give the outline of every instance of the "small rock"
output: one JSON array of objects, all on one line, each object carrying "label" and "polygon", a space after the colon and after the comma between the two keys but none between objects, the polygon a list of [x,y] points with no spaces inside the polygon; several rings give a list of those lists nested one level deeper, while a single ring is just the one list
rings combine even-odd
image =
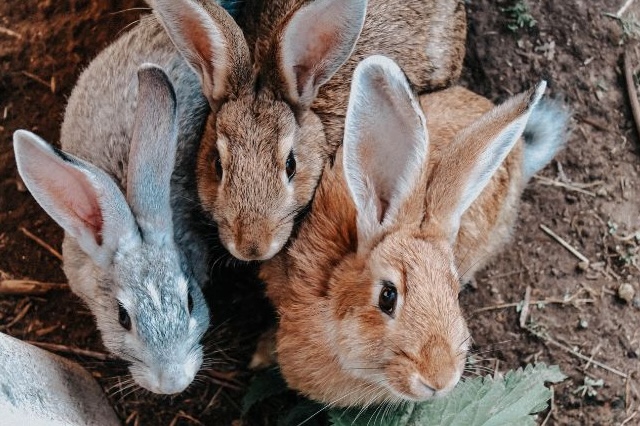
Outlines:
[{"label": "small rock", "polygon": [[627,303],[631,303],[633,300],[635,294],[635,290],[633,286],[631,284],[627,283],[622,283],[618,289],[618,297],[623,300]]},{"label": "small rock", "polygon": [[603,188],[599,188],[596,192],[596,196],[597,195],[601,197],[606,197],[608,194],[608,192],[606,188],[602,187]]},{"label": "small rock", "polygon": [[580,261],[577,266],[579,270],[583,272],[588,270],[589,268],[589,262],[587,261]]},{"label": "small rock", "polygon": [[583,319],[580,319],[579,324],[579,328],[583,329],[587,329],[589,325],[587,320]]}]

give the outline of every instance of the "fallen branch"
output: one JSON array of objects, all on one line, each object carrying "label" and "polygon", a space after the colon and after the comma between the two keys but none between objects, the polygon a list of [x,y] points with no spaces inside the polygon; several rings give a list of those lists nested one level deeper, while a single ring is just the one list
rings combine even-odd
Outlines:
[{"label": "fallen branch", "polygon": [[[577,192],[594,197],[598,195],[575,185],[573,185],[550,179],[543,176],[534,175],[534,178],[544,185],[560,187],[566,189]],[[590,185],[593,186],[595,185]]]},{"label": "fallen branch", "polygon": [[540,339],[561,349],[584,361],[588,362],[614,374],[626,379],[629,378],[627,374],[605,364],[595,360],[578,352],[571,348],[546,335],[537,331],[530,327],[526,329],[532,334]]},{"label": "fallen branch", "polygon": [[22,35],[16,32],[5,27],[1,27],[0,25],[0,33],[3,34],[14,37],[18,39],[22,39],[23,37]]},{"label": "fallen branch", "polygon": [[27,303],[16,316],[14,319],[3,327],[4,329],[8,329],[12,327],[25,317],[27,313],[32,306],[34,304],[30,303]]},{"label": "fallen branch", "polygon": [[640,103],[638,99],[637,92],[633,76],[633,67],[631,63],[631,54],[628,47],[624,53],[624,71],[626,83],[626,86],[632,111],[632,115],[635,123],[638,137],[640,137]]},{"label": "fallen branch", "polygon": [[69,288],[67,284],[59,283],[48,283],[29,280],[0,280],[0,294],[5,295],[42,295],[54,290],[66,290]]},{"label": "fallen branch", "polygon": [[19,227],[20,231],[26,236],[31,239],[49,252],[56,257],[61,261],[63,260],[62,255],[55,249],[50,245],[23,227]]},{"label": "fallen branch", "polygon": [[621,18],[623,13],[628,9],[628,7],[636,0],[627,0],[624,4],[616,13],[616,17]]},{"label": "fallen branch", "polygon": [[575,248],[571,245],[565,240],[553,232],[553,231],[543,224],[540,224],[540,228],[548,235],[555,240],[570,252],[577,258],[581,261],[586,263],[587,265],[590,263],[588,258],[586,257]]},{"label": "fallen branch", "polygon": [[[569,305],[567,304],[575,305],[581,303],[592,303],[595,301],[592,299],[575,299],[571,298],[567,299],[562,299],[550,298],[548,299],[532,301],[528,302],[528,306],[535,305],[558,304],[563,305]],[[496,305],[489,306],[477,309],[471,312],[470,317],[478,313],[487,312],[502,309],[514,307],[524,306],[524,302],[515,302],[511,303],[507,303]]]},{"label": "fallen branch", "polygon": [[48,351],[76,355],[88,357],[103,361],[117,360],[118,358],[110,354],[88,350],[79,348],[56,344],[43,342],[33,341],[25,341],[25,343],[31,344],[39,347]]}]

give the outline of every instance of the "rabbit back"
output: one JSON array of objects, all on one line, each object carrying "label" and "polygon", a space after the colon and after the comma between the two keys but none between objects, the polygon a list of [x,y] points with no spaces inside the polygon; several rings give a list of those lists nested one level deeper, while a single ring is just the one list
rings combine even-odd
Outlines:
[{"label": "rabbit back", "polygon": [[[155,18],[151,16],[143,18],[137,26],[110,45],[84,70],[70,96],[61,130],[62,150],[89,161],[112,176],[124,190],[127,186],[126,174],[138,92],[136,72],[142,64],[150,62],[162,67],[175,86],[177,101],[178,129],[178,143],[175,168],[171,180],[171,200],[175,238],[184,256],[183,263],[190,263],[200,283],[206,283],[208,279],[207,261],[197,262],[208,252],[207,245],[201,238],[207,233],[197,227],[206,225],[199,208],[194,171],[198,145],[209,110],[206,100],[202,94],[198,79],[179,54]],[[64,245],[69,252],[74,244],[72,240]],[[76,254],[82,256],[81,250],[75,249]]]}]

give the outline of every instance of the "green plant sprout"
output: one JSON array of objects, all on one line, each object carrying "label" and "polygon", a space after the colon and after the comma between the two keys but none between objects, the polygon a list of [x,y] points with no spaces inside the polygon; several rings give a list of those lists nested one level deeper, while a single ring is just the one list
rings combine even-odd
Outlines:
[{"label": "green plant sprout", "polygon": [[525,0],[519,0],[510,7],[500,8],[501,11],[507,14],[509,21],[507,27],[510,31],[515,32],[523,28],[532,28],[536,26],[537,22],[531,14],[528,5]]}]

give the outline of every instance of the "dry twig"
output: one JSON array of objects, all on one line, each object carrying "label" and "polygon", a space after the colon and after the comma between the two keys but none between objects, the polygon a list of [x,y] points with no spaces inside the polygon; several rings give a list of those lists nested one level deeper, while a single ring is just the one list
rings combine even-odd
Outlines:
[{"label": "dry twig", "polygon": [[581,261],[586,263],[587,265],[590,263],[588,258],[581,253],[575,248],[571,245],[565,240],[553,232],[553,231],[543,224],[540,224],[540,228],[548,235],[555,240],[570,252],[577,258]]},{"label": "dry twig", "polygon": [[52,352],[56,352],[76,355],[88,357],[103,361],[116,360],[119,359],[110,354],[88,350],[69,346],[50,343],[45,342],[31,341],[25,341],[25,343],[31,344]]},{"label": "dry twig", "polygon": [[551,391],[550,406],[550,408],[548,413],[541,425],[541,426],[545,426],[547,423],[555,408],[555,403],[554,399],[555,395],[554,390],[554,386],[552,385],[549,387]]},{"label": "dry twig", "polygon": [[31,79],[43,85],[51,90],[51,86],[50,82],[48,82],[41,78],[36,75],[26,71],[22,71],[22,74]]},{"label": "dry twig", "polygon": [[627,0],[621,8],[616,12],[616,16],[617,18],[621,18],[622,15],[635,0]]},{"label": "dry twig", "polygon": [[592,359],[578,352],[564,344],[540,332],[528,327],[527,330],[535,336],[542,340],[559,348],[577,357],[584,361],[590,362],[595,365],[603,369],[619,376],[626,379],[628,376],[627,374],[605,364],[598,361]]},{"label": "dry twig", "polygon": [[7,295],[40,295],[45,294],[53,290],[67,290],[69,285],[61,283],[48,283],[29,280],[0,280],[0,294]]},{"label": "dry twig", "polygon": [[630,50],[628,47],[624,53],[624,71],[627,90],[632,111],[632,115],[635,123],[638,137],[640,137],[640,102],[638,98],[637,92],[633,76],[633,67],[631,63],[631,55]]},{"label": "dry twig", "polygon": [[637,414],[637,411],[636,411],[633,413],[621,423],[621,426],[623,426],[630,422]]},{"label": "dry twig", "polygon": [[[534,178],[544,185],[560,187],[566,189],[577,192],[594,197],[598,196],[594,192],[588,191],[575,184],[569,184],[551,179],[541,176],[534,175]],[[600,182],[596,182],[592,184],[587,185],[583,185],[587,187],[597,185],[602,183]]]},{"label": "dry twig", "polygon": [[62,261],[63,259],[62,255],[50,245],[23,227],[19,227],[20,231],[35,242],[44,248],[53,255]]},{"label": "dry twig", "polygon": [[16,32],[5,27],[1,27],[0,25],[0,33],[3,34],[14,37],[18,39],[22,39],[23,37],[22,35]]},{"label": "dry twig", "polygon": [[[572,296],[572,297],[565,299],[549,298],[541,300],[532,301],[528,302],[528,306],[535,305],[555,304],[566,305],[576,305],[582,303],[592,303],[595,301],[592,299],[577,299]],[[477,309],[471,312],[470,317],[478,313],[479,313],[497,310],[506,308],[517,307],[523,305],[523,301],[519,302],[507,303],[489,306]]]},{"label": "dry twig", "polygon": [[4,329],[8,329],[12,327],[25,317],[27,313],[32,306],[33,304],[30,302],[23,307],[13,320],[4,326]]}]

